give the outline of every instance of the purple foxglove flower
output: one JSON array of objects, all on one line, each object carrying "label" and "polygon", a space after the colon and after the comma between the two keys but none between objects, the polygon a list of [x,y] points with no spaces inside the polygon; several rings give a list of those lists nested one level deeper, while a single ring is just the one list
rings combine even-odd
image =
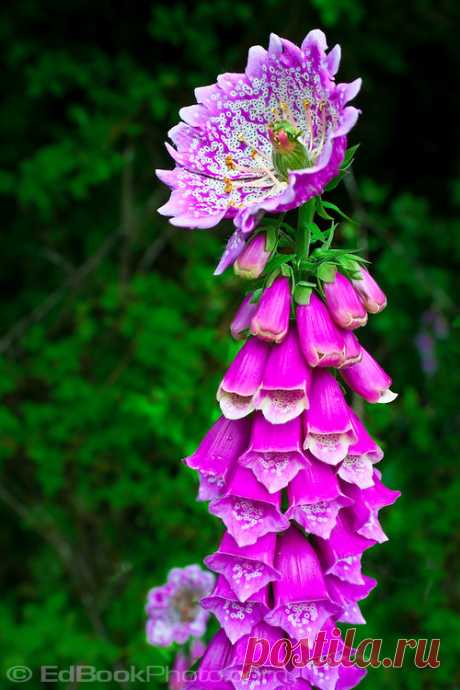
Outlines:
[{"label": "purple foxglove flower", "polygon": [[304,415],[304,423],[305,433],[304,448],[309,450],[317,458],[331,465],[336,465],[346,457],[349,448],[357,439],[352,423],[350,412],[338,383],[331,373],[325,370],[316,370],[313,377],[310,399],[310,408]]},{"label": "purple foxglove flower", "polygon": [[378,514],[380,509],[394,503],[401,495],[399,491],[395,491],[390,489],[383,484],[380,479],[379,473],[375,470],[373,481],[373,486],[362,490],[351,484],[344,486],[344,491],[354,502],[349,511],[351,516],[353,529],[360,535],[366,538],[381,543],[389,540],[382,529],[378,520]]},{"label": "purple foxglove flower", "polygon": [[187,690],[233,690],[232,684],[224,679],[224,671],[230,663],[232,655],[232,647],[224,631],[220,630],[212,639],[207,648],[196,674],[187,684]]},{"label": "purple foxglove flower", "polygon": [[385,295],[375,280],[364,266],[359,266],[357,269],[360,274],[360,279],[353,279],[352,283],[366,309],[370,313],[375,314],[380,312],[387,306],[387,300]]},{"label": "purple foxglove flower", "polygon": [[267,237],[265,233],[260,233],[248,242],[243,250],[234,263],[234,272],[241,277],[249,279],[256,279],[262,274],[271,254],[266,248],[267,242]]},{"label": "purple foxglove flower", "polygon": [[[359,684],[368,671],[355,665],[350,665],[343,663],[322,663],[319,665],[312,660],[305,667],[300,669],[300,675],[310,682],[312,686],[321,690],[349,690]],[[328,620],[323,626],[323,630],[325,634],[325,642],[324,647],[325,653],[321,658],[325,659],[326,654],[330,643],[338,639],[335,633],[337,629],[332,621]],[[350,659],[355,650],[346,647],[340,638],[335,658]]]},{"label": "purple foxglove flower", "polygon": [[334,471],[326,465],[311,458],[309,465],[298,473],[288,486],[289,507],[286,513],[286,517],[297,521],[307,532],[315,534],[325,539],[329,538],[330,534],[336,523],[337,514],[342,507],[350,506],[352,502],[342,493]]},{"label": "purple foxglove flower", "polygon": [[327,183],[337,175],[346,150],[346,135],[355,124],[359,113],[358,109],[345,105],[358,94],[361,83],[359,79],[349,84],[336,84],[334,78],[339,52],[336,48],[326,55],[327,43],[323,33],[317,29],[306,36],[300,48],[272,33],[267,51],[257,45],[250,49],[245,73],[220,75],[216,84],[195,89],[197,104],[180,110],[180,115],[183,121],[168,132],[174,146],[166,145],[176,164],[175,170],[157,170],[158,177],[173,190],[169,200],[158,212],[171,218],[171,224],[181,227],[210,229],[224,218],[232,218],[240,234],[251,231],[263,211],[282,212],[299,206],[322,192]]},{"label": "purple foxglove flower", "polygon": [[292,527],[278,539],[276,562],[276,566],[281,575],[280,579],[273,584],[274,598],[274,607],[265,617],[265,621],[273,625],[282,627],[293,638],[297,640],[305,638],[313,646],[316,635],[327,619],[332,615],[338,613],[338,609],[330,600],[319,561],[313,548],[302,534],[296,528]]},{"label": "purple foxglove flower", "polygon": [[318,537],[314,537],[317,550],[321,558],[321,562],[326,574],[333,575],[352,584],[363,585],[364,581],[361,571],[361,558],[363,551],[373,546],[377,542],[366,539],[354,532],[350,517],[345,515],[345,511],[341,511],[337,518],[337,523],[328,540],[324,540]]},{"label": "purple foxglove flower", "polygon": [[398,395],[390,390],[392,380],[388,375],[366,350],[362,347],[362,357],[361,361],[341,371],[342,376],[351,389],[370,403],[385,403],[392,402]]},{"label": "purple foxglove flower", "polygon": [[247,341],[239,352],[222,380],[217,393],[217,398],[224,416],[230,419],[240,419],[251,413],[254,409],[254,397],[261,385],[264,370],[270,347],[265,343],[256,338],[252,338]]},{"label": "purple foxglove flower", "polygon": [[374,482],[373,477],[374,470],[372,465],[378,462],[383,458],[383,452],[369,434],[362,422],[353,410],[350,411],[352,423],[357,439],[356,443],[349,448],[348,453],[346,457],[339,467],[338,472],[338,476],[346,482],[357,485],[360,489],[365,489],[372,486]]},{"label": "purple foxglove flower", "polygon": [[365,325],[367,322],[367,313],[358,295],[349,281],[337,271],[334,282],[324,282],[324,291],[327,305],[330,313],[337,325],[346,330],[352,330]]},{"label": "purple foxglove flower", "polygon": [[345,345],[343,336],[332,320],[326,307],[320,298],[313,293],[308,304],[296,306],[296,319],[301,349],[308,364],[312,367],[338,367],[343,363],[345,355]]},{"label": "purple foxglove flower", "polygon": [[219,575],[215,589],[212,593],[201,601],[202,606],[214,614],[230,640],[233,644],[245,635],[249,634],[255,625],[261,621],[269,610],[268,601],[268,586],[251,595],[250,599],[243,604],[239,601],[224,577]]},{"label": "purple foxglove flower", "polygon": [[231,335],[236,340],[244,339],[249,332],[250,327],[250,323],[257,309],[257,303],[251,301],[253,297],[253,293],[251,291],[245,298],[239,308],[230,326]]},{"label": "purple foxglove flower", "polygon": [[345,346],[345,351],[343,363],[341,364],[339,368],[343,368],[348,367],[361,361],[362,357],[362,349],[358,339],[352,331],[340,330],[343,337]]},{"label": "purple foxglove flower", "polygon": [[217,552],[207,557],[204,562],[212,570],[224,576],[241,602],[246,602],[269,582],[279,578],[279,574],[273,565],[275,552],[276,538],[274,534],[267,534],[260,538],[255,544],[239,548],[236,542],[230,534],[225,533]]},{"label": "purple foxglove flower", "polygon": [[257,310],[251,321],[250,329],[252,334],[265,341],[279,343],[284,339],[288,331],[291,305],[291,295],[289,279],[283,276],[278,276],[269,288],[265,288],[259,301]]},{"label": "purple foxglove flower", "polygon": [[170,571],[165,585],[151,589],[148,594],[146,609],[148,617],[146,629],[147,639],[150,644],[158,646],[169,646],[173,641],[183,645],[190,637],[204,635],[209,614],[201,608],[199,604],[200,599],[211,591],[214,584],[214,576],[210,573],[203,570],[197,565],[191,565],[184,568],[175,568]]},{"label": "purple foxglove flower", "polygon": [[221,417],[215,423],[207,433],[197,450],[190,456],[184,459],[185,464],[189,467],[198,471],[200,478],[200,490],[198,499],[204,501],[216,498],[222,494],[225,484],[227,473],[238,457],[247,447],[249,438],[249,420],[245,419],[234,421]]},{"label": "purple foxglove flower", "polygon": [[169,690],[182,690],[186,683],[186,673],[191,665],[189,659],[183,652],[179,651],[176,656],[171,671],[168,676],[168,684]]},{"label": "purple foxglove flower", "polygon": [[375,579],[363,575],[364,584],[352,584],[342,580],[332,575],[328,575],[325,579],[329,594],[331,599],[341,610],[338,622],[353,624],[363,624],[366,622],[363,617],[357,602],[358,601],[366,598],[371,590],[378,584]]},{"label": "purple foxglove flower", "polygon": [[287,486],[301,468],[306,467],[307,461],[301,449],[301,419],[298,417],[284,424],[272,425],[260,413],[256,413],[254,417],[249,448],[239,459],[240,464],[252,470],[255,476],[267,489],[270,493],[274,493]]},{"label": "purple foxglove flower", "polygon": [[221,498],[214,501],[209,505],[209,511],[222,519],[228,531],[240,547],[253,544],[262,536],[271,532],[279,532],[289,528],[289,520],[280,512],[281,498],[281,492],[270,494],[263,485],[259,483],[251,471],[240,465],[236,465],[229,480],[225,495]]},{"label": "purple foxglove flower", "polygon": [[255,408],[261,410],[265,418],[273,424],[282,424],[300,415],[309,405],[308,394],[311,383],[311,370],[306,364],[300,352],[297,333],[295,328],[291,327],[288,334],[282,343],[272,348],[266,364],[261,387],[254,400]]},{"label": "purple foxglove flower", "polygon": [[190,648],[190,656],[193,664],[197,659],[202,657],[206,650],[206,644],[201,638],[197,638],[192,641]]},{"label": "purple foxglove flower", "polygon": [[293,678],[291,673],[284,667],[275,666],[271,665],[271,654],[268,654],[266,661],[257,667],[253,666],[246,677],[245,672],[245,666],[248,662],[247,659],[249,638],[268,641],[270,651],[278,641],[287,638],[282,630],[262,622],[256,624],[250,634],[240,639],[234,646],[230,663],[224,673],[225,678],[231,681],[236,690],[277,690],[282,688],[286,690],[291,687]]}]

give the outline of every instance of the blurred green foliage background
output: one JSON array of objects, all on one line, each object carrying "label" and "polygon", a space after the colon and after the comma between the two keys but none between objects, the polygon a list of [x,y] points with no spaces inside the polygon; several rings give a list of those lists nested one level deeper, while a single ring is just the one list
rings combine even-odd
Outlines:
[{"label": "blurred green foliage background", "polygon": [[[361,686],[367,690],[429,690],[459,687],[459,535],[460,475],[457,463],[460,379],[458,214],[460,209],[459,102],[455,80],[460,70],[459,5],[455,0],[310,0],[223,0],[186,2],[20,1],[1,11],[2,83],[0,188],[2,207],[0,382],[0,525],[2,597],[0,603],[1,687],[6,687],[4,668],[25,663],[35,671],[27,687],[40,689],[39,665],[93,664],[101,669],[143,668],[171,658],[145,644],[143,604],[147,588],[163,581],[169,567],[197,562],[214,549],[220,534],[220,523],[195,501],[196,479],[179,461],[192,451],[216,415],[215,388],[234,351],[227,328],[244,288],[231,273],[217,279],[211,276],[230,228],[210,232],[174,230],[154,211],[169,195],[153,174],[154,167],[170,167],[163,143],[179,107],[193,103],[193,87],[213,82],[218,72],[242,70],[249,45],[266,44],[271,30],[298,42],[311,27],[326,29],[330,45],[340,41],[343,51],[342,81],[362,76],[365,86],[357,102],[364,113],[350,140],[361,144],[352,176],[330,197],[360,221],[358,229],[344,225],[338,239],[342,245],[362,247],[373,261],[373,270],[390,297],[386,312],[371,319],[362,339],[392,374],[401,397],[391,406],[365,406],[365,419],[387,453],[381,466],[386,483],[404,494],[383,518],[391,541],[366,555],[366,571],[380,582],[363,607],[368,623],[361,635],[382,637],[389,653],[398,637],[441,637],[441,667],[437,670],[372,670]],[[146,687],[144,682],[132,682],[123,687]],[[77,687],[65,681],[53,687]]]}]

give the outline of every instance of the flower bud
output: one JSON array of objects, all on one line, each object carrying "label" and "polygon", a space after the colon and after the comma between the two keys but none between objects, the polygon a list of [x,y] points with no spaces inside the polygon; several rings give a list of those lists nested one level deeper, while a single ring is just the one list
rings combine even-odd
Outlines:
[{"label": "flower bud", "polygon": [[251,291],[244,299],[236,313],[230,325],[230,330],[232,337],[236,340],[240,340],[245,338],[250,327],[251,320],[257,310],[257,303],[251,301],[253,297],[253,293]]},{"label": "flower bud", "polygon": [[265,341],[279,343],[283,340],[288,331],[291,303],[291,292],[288,278],[279,275],[275,280],[271,286],[265,289],[260,299],[256,313],[252,319],[250,329],[252,334]]},{"label": "flower bud", "polygon": [[341,327],[348,330],[353,330],[367,323],[367,314],[361,301],[352,285],[344,276],[337,272],[334,282],[324,282],[324,291],[328,308],[334,321]]},{"label": "flower bud", "polygon": [[265,233],[260,233],[247,243],[243,250],[234,263],[234,270],[237,275],[246,279],[256,279],[261,275],[270,257],[271,252],[267,251],[266,246],[267,239]]},{"label": "flower bud", "polygon": [[360,279],[353,279],[352,283],[366,309],[369,313],[376,314],[383,310],[387,304],[386,296],[372,276],[363,266],[359,266],[358,271],[361,277]]}]

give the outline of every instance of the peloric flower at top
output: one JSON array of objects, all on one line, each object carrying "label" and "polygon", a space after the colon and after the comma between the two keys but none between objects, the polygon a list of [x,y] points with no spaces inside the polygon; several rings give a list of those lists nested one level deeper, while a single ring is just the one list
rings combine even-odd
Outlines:
[{"label": "peloric flower at top", "polygon": [[289,41],[271,34],[268,51],[258,45],[250,49],[245,73],[220,74],[216,84],[195,89],[197,104],[180,110],[182,122],[171,129],[169,135],[175,147],[165,144],[177,165],[173,170],[157,170],[158,177],[173,189],[170,200],[159,209],[159,213],[171,217],[171,224],[191,228],[210,228],[225,218],[232,218],[237,228],[221,267],[231,263],[243,247],[245,233],[250,232],[264,211],[281,212],[297,207],[322,192],[325,186],[338,172],[346,147],[346,135],[356,122],[360,111],[346,104],[360,91],[361,79],[337,85],[334,78],[340,62],[340,46],[336,46],[327,53],[326,37],[319,29],[307,34],[300,48]]}]

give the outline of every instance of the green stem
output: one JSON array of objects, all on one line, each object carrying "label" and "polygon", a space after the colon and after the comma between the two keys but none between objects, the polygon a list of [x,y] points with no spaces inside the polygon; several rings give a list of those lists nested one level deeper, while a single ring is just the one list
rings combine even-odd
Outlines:
[{"label": "green stem", "polygon": [[299,208],[298,215],[298,221],[296,243],[297,255],[299,259],[306,259],[309,255],[311,235],[310,225],[313,221],[316,205],[316,199],[314,198]]}]

